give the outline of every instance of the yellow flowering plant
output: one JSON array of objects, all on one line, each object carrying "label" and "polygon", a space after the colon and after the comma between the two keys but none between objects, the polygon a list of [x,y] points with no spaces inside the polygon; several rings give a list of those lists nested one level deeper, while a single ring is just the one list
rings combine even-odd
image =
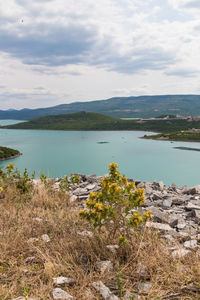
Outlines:
[{"label": "yellow flowering plant", "polygon": [[14,163],[11,163],[6,166],[6,172],[4,173],[5,172],[1,173],[4,175],[4,180],[5,182],[9,180],[9,182],[16,184],[17,190],[18,188],[20,192],[24,193],[28,192],[32,185],[32,180],[34,177],[34,172],[30,178],[30,176],[26,168],[23,173],[23,174],[16,168],[15,167]]},{"label": "yellow flowering plant", "polygon": [[[103,178],[101,182],[101,190],[97,192],[91,192],[88,200],[85,201],[86,207],[79,212],[79,217],[88,221],[95,227],[101,229],[102,225],[106,226],[111,234],[115,236],[117,231],[122,240],[124,234],[126,235],[127,229],[133,226],[137,227],[141,224],[146,222],[151,217],[151,213],[149,212],[142,214],[137,210],[145,201],[145,196],[143,188],[136,188],[135,183],[130,181],[118,171],[118,165],[112,162],[109,166],[109,175]],[[130,212],[133,208],[137,211],[130,216]]]},{"label": "yellow flowering plant", "polygon": [[72,174],[70,178],[66,175],[64,177],[60,182],[59,186],[62,191],[66,190],[70,190],[69,189],[72,185],[79,184],[80,180],[80,177],[74,174]]}]

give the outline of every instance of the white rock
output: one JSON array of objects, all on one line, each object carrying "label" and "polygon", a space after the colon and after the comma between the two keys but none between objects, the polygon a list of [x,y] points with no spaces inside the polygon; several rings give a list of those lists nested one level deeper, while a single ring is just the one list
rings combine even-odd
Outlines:
[{"label": "white rock", "polygon": [[186,223],[184,222],[185,223],[181,222],[183,223],[178,223],[176,226],[179,230],[184,229],[186,227]]},{"label": "white rock", "polygon": [[33,220],[39,222],[40,223],[44,220],[42,218],[36,217],[34,218],[33,219]]},{"label": "white rock", "polygon": [[88,190],[85,188],[77,188],[77,189],[73,191],[73,194],[78,196],[81,195],[88,194]]},{"label": "white rock", "polygon": [[46,241],[44,242],[49,243],[51,241],[48,235],[47,234],[43,234],[41,237],[43,241]]},{"label": "white rock", "polygon": [[69,202],[72,203],[76,202],[78,198],[76,195],[71,195],[69,199]]},{"label": "white rock", "polygon": [[101,274],[104,274],[105,272],[109,272],[113,270],[113,263],[110,261],[98,261],[100,262],[96,262],[96,265]]},{"label": "white rock", "polygon": [[91,190],[95,188],[97,186],[94,184],[90,184],[86,186],[86,189]]},{"label": "white rock", "polygon": [[93,235],[94,234],[90,231],[84,230],[86,231],[77,231],[77,234],[81,236],[85,236],[92,237]]},{"label": "white rock", "polygon": [[3,234],[4,233],[0,232],[0,236],[3,236]]},{"label": "white rock", "polygon": [[165,199],[163,202],[163,207],[168,208],[172,206],[172,199]]},{"label": "white rock", "polygon": [[117,250],[119,247],[119,245],[107,245],[106,248],[108,248],[111,252],[115,254]]},{"label": "white rock", "polygon": [[110,289],[103,284],[102,281],[97,281],[99,282],[93,282],[92,285],[94,287],[97,292],[99,292],[104,300],[119,300],[119,298],[110,291]]},{"label": "white rock", "polygon": [[171,227],[167,224],[158,223],[150,222],[146,222],[146,227],[148,227],[158,229],[164,231],[174,231],[172,227]]},{"label": "white rock", "polygon": [[143,292],[147,292],[147,293],[152,289],[152,285],[147,283],[141,283],[137,285],[138,290],[142,291]]},{"label": "white rock", "polygon": [[190,250],[183,249],[179,249],[177,250],[176,250],[172,252],[172,256],[174,257],[178,256],[179,257],[183,257],[191,252]]},{"label": "white rock", "polygon": [[59,288],[55,288],[52,292],[53,299],[57,299],[68,300],[72,300],[73,298],[72,296],[63,290]]},{"label": "white rock", "polygon": [[40,179],[41,178],[35,178],[37,179],[32,179],[33,184],[36,185],[40,185],[42,183]]},{"label": "white rock", "polygon": [[184,242],[184,247],[188,249],[194,249],[198,248],[197,241],[198,240],[191,240]]},{"label": "white rock", "polygon": [[53,278],[53,282],[55,285],[59,285],[70,284],[68,285],[75,283],[75,280],[73,278],[60,276],[60,277]]}]

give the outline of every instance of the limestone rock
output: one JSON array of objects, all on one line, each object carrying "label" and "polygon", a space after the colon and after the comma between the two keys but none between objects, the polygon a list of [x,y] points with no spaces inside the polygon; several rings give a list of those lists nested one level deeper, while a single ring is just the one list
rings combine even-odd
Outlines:
[{"label": "limestone rock", "polygon": [[73,194],[77,196],[82,195],[88,194],[88,190],[85,188],[78,188],[72,192],[74,193]]},{"label": "limestone rock", "polygon": [[119,298],[111,292],[109,288],[104,285],[102,281],[96,281],[98,282],[93,282],[92,285],[95,289],[98,293],[99,292],[104,300],[119,300]]},{"label": "limestone rock", "polygon": [[52,293],[53,299],[57,299],[68,300],[72,300],[73,298],[72,296],[63,290],[59,288],[54,288],[56,289],[53,289]]},{"label": "limestone rock", "polygon": [[169,231],[167,232],[173,231],[173,228],[171,227],[167,224],[158,223],[150,222],[146,222],[146,226],[149,227],[161,230],[162,231]]},{"label": "limestone rock", "polygon": [[106,248],[108,248],[114,255],[116,253],[118,248],[119,248],[119,245],[107,245]]},{"label": "limestone rock", "polygon": [[176,257],[183,257],[190,253],[191,251],[190,250],[182,249],[177,249],[179,250],[175,250],[172,252],[172,256],[174,257],[178,256]]},{"label": "limestone rock", "polygon": [[83,236],[92,237],[93,235],[94,234],[90,231],[84,230],[86,231],[77,231],[77,234],[81,236]]},{"label": "limestone rock", "polygon": [[75,283],[75,280],[73,278],[60,276],[60,277],[53,278],[53,283],[56,285],[64,285],[66,284],[71,285]]},{"label": "limestone rock", "polygon": [[97,269],[101,272],[99,273],[103,274],[107,272],[111,272],[113,269],[113,263],[110,261],[100,261],[96,263]]},{"label": "limestone rock", "polygon": [[193,249],[191,250],[198,248],[197,241],[198,240],[190,240],[185,242],[184,243],[184,247],[188,249]]},{"label": "limestone rock", "polygon": [[86,189],[88,190],[92,190],[97,186],[95,184],[90,184],[86,186]]},{"label": "limestone rock", "polygon": [[72,203],[76,202],[78,198],[76,195],[71,195],[69,199],[69,202]]},{"label": "limestone rock", "polygon": [[49,243],[51,241],[48,235],[47,234],[43,234],[41,237],[43,241],[46,241],[44,242]]},{"label": "limestone rock", "polygon": [[187,194],[193,195],[198,194],[200,194],[200,185],[197,185],[193,187],[189,189],[188,188]]},{"label": "limestone rock", "polygon": [[152,288],[152,285],[148,283],[141,283],[136,286],[139,291],[148,293]]},{"label": "limestone rock", "polygon": [[163,202],[162,206],[165,208],[168,208],[172,206],[172,199],[165,199]]}]

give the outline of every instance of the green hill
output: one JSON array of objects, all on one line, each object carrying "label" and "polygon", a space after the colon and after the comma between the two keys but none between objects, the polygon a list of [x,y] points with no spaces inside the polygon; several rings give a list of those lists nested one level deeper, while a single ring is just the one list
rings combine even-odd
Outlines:
[{"label": "green hill", "polygon": [[124,97],[116,97],[108,99],[85,102],[76,102],[68,104],[63,104],[52,107],[33,109],[11,110],[4,111],[0,109],[0,119],[6,119],[29,120],[40,117],[50,115],[67,114],[82,111],[91,112],[95,112],[118,118],[146,118],[155,117],[161,115],[177,115],[189,116],[187,115],[195,116],[200,115],[200,95],[152,95],[154,96]]},{"label": "green hill", "polygon": [[149,120],[144,121],[136,120],[123,120],[111,117],[96,113],[88,112],[79,112],[72,114],[65,114],[49,116],[34,119],[30,121],[2,127],[2,128],[15,129],[34,129],[57,130],[142,130],[146,131],[167,132],[171,132],[190,129],[195,128],[200,128],[200,121],[189,121],[185,119]]}]

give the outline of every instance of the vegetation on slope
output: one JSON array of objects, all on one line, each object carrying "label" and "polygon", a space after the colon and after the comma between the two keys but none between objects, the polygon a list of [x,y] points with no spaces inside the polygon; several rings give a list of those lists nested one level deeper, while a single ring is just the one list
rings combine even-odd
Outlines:
[{"label": "vegetation on slope", "polygon": [[116,97],[104,100],[93,101],[87,102],[76,102],[68,104],[63,104],[52,107],[35,109],[27,109],[8,111],[0,111],[0,119],[9,119],[28,120],[48,115],[52,115],[72,113],[79,112],[79,111],[96,112],[114,117],[125,118],[144,118],[155,117],[159,115],[168,114],[177,114],[185,116],[191,115],[193,116],[200,115],[200,95],[152,95],[154,96],[124,97]]},{"label": "vegetation on slope", "polygon": [[[80,202],[71,203],[68,195],[64,192],[59,192],[53,189],[51,181],[46,179],[42,183],[35,185],[31,184],[31,180],[26,171],[21,177],[20,173],[12,179],[13,164],[7,167],[7,172],[0,171],[0,209],[1,213],[0,224],[0,274],[0,299],[10,299],[22,296],[26,299],[30,297],[37,299],[52,299],[52,291],[54,287],[53,278],[63,276],[74,279],[72,283],[66,284],[61,288],[77,299],[101,299],[100,295],[93,288],[92,283],[101,280],[121,299],[126,291],[135,291],[137,285],[146,281],[153,287],[147,292],[141,293],[141,299],[163,299],[174,298],[169,296],[175,294],[181,295],[181,299],[198,299],[200,280],[200,260],[197,252],[191,252],[189,256],[180,258],[171,256],[171,252],[166,250],[170,247],[160,236],[157,231],[151,230],[142,226],[134,229],[126,239],[126,243],[121,243],[118,249],[113,252],[106,245],[118,245],[118,240],[110,234],[106,227],[99,232],[93,231],[92,235],[85,235],[80,234],[92,229],[89,224],[78,217],[81,204]],[[109,260],[113,262],[113,268],[108,272],[99,272],[95,264],[103,260]],[[145,272],[138,272],[138,268],[145,265]],[[49,241],[42,238],[45,233],[50,237]],[[22,189],[24,184],[28,189]]]},{"label": "vegetation on slope", "polygon": [[9,158],[15,157],[21,154],[20,153],[18,150],[17,150],[5,147],[0,146],[0,160],[11,159]]},{"label": "vegetation on slope", "polygon": [[135,120],[123,120],[110,117],[100,114],[96,113],[78,112],[80,113],[68,114],[64,114],[52,116],[48,116],[35,119],[30,121],[7,126],[1,128],[26,129],[30,129],[71,130],[141,130],[148,131],[167,132],[171,132],[181,130],[185,130],[193,128],[200,128],[200,121],[192,121],[188,122],[187,120],[181,119],[157,120],[150,120],[142,122]]},{"label": "vegetation on slope", "polygon": [[164,133],[155,135],[151,135],[149,136],[145,135],[144,138],[149,139],[162,140],[179,141],[185,141],[196,142],[200,142],[200,132],[181,131],[175,131],[177,132]]}]

